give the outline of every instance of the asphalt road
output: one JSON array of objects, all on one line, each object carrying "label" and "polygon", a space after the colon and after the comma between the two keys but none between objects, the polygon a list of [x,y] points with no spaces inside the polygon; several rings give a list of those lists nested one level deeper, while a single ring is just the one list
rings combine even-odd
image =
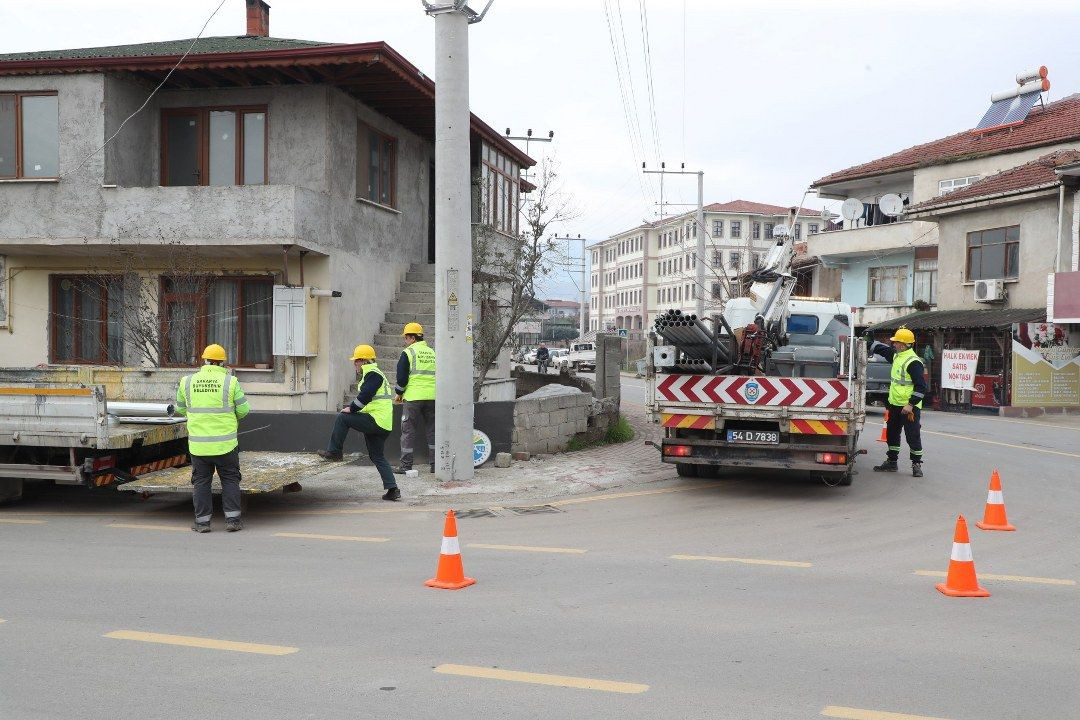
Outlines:
[{"label": "asphalt road", "polygon": [[[461,518],[458,523],[466,573],[479,581],[463,591],[435,591],[422,585],[435,571],[443,522],[441,508],[251,502],[244,533],[225,534],[219,516],[210,535],[191,534],[187,503],[57,492],[0,513],[0,718],[252,718],[796,718],[841,717],[871,719],[1080,718],[1080,586],[1080,546],[1075,541],[1080,493],[1080,427],[933,413],[926,417],[926,478],[871,473],[881,446],[869,438],[852,488],[833,488],[798,478],[733,476],[717,481],[679,480],[670,468],[657,468],[657,482],[627,492],[559,500],[550,512]],[[976,566],[989,599],[948,599],[933,588],[948,565],[956,514],[969,517]],[[1000,469],[1013,533],[977,531],[991,469]]]}]

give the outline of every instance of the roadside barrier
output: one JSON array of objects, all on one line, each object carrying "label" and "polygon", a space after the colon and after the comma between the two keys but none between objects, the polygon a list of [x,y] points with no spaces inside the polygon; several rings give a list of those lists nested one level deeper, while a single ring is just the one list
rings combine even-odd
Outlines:
[{"label": "roadside barrier", "polygon": [[976,526],[982,530],[995,531],[1016,531],[1015,527],[1008,522],[999,473],[995,468],[992,473],[989,486],[988,497],[986,502],[983,520],[976,522]]},{"label": "roadside barrier", "polygon": [[988,597],[990,593],[978,585],[966,520],[963,515],[959,515],[956,524],[950,562],[945,583],[936,583],[936,589],[947,596],[956,597]]},{"label": "roadside barrier", "polygon": [[435,577],[426,581],[425,585],[432,588],[456,590],[475,584],[476,580],[464,575],[454,511],[450,509],[446,515],[441,550],[437,570]]}]

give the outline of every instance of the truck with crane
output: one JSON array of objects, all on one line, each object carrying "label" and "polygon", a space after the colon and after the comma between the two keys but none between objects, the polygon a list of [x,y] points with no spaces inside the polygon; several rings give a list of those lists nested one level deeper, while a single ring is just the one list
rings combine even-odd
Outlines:
[{"label": "truck with crane", "polygon": [[754,469],[788,471],[821,478],[829,485],[851,485],[858,439],[865,420],[866,345],[854,338],[851,306],[827,299],[791,297],[797,280],[792,271],[795,250],[791,234],[783,225],[775,230],[776,241],[761,267],[749,273],[750,288],[745,296],[728,299],[718,314],[705,318],[672,309],[658,316],[649,335],[646,372],[648,414],[664,430],[658,446],[663,463],[674,464],[681,477],[708,477],[727,469]]}]

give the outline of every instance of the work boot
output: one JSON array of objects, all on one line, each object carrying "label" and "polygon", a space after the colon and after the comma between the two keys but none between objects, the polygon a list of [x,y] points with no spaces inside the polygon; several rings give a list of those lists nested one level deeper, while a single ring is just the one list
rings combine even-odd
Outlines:
[{"label": "work boot", "polygon": [[912,465],[912,473],[913,477],[923,477],[922,462],[914,462]]},{"label": "work boot", "polygon": [[399,474],[404,475],[410,470],[412,470],[412,465],[410,464],[400,463],[398,466],[393,468],[392,470],[394,474]]},{"label": "work boot", "polygon": [[211,532],[211,527],[209,522],[203,523],[195,522],[191,527],[192,531],[199,533],[207,533]]},{"label": "work boot", "polygon": [[392,501],[398,501],[401,497],[401,493],[399,487],[393,487],[388,489],[382,497],[383,500]]},{"label": "work boot", "polygon": [[317,450],[317,455],[323,459],[329,461],[335,461],[343,459],[343,454],[339,452],[335,453],[327,450]]},{"label": "work boot", "polygon": [[897,472],[898,470],[897,460],[886,459],[882,464],[873,467],[874,472]]},{"label": "work boot", "polygon": [[239,531],[243,529],[243,521],[239,517],[235,518],[226,518],[226,532],[234,532]]}]

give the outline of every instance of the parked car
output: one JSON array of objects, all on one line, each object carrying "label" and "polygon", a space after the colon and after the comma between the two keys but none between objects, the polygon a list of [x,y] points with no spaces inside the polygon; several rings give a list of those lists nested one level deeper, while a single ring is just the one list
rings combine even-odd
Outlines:
[{"label": "parked car", "polygon": [[525,352],[523,356],[522,362],[527,365],[536,365],[536,350],[535,348]]},{"label": "parked car", "polygon": [[876,355],[868,359],[867,366],[867,377],[865,395],[865,400],[867,404],[878,402],[884,405],[888,397],[891,380],[891,363]]}]

